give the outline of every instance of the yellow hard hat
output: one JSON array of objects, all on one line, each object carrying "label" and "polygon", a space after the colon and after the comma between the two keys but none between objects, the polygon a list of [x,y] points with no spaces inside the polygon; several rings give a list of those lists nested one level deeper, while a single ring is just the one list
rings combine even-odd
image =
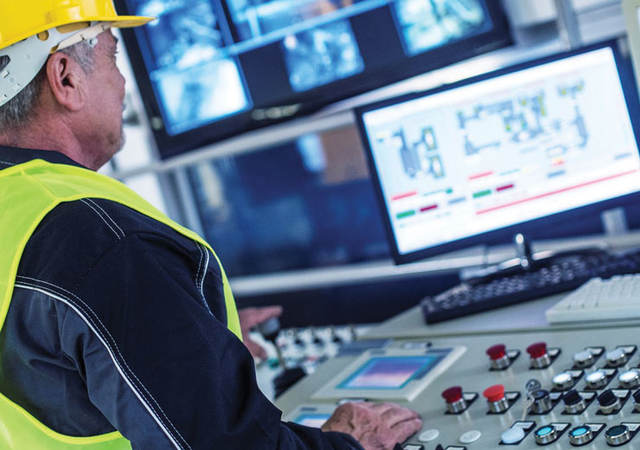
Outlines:
[{"label": "yellow hard hat", "polygon": [[30,1],[8,0],[0,0],[0,49],[5,48],[29,37],[53,28],[75,23],[88,22],[110,22],[112,27],[133,27],[145,24],[154,19],[149,17],[129,16],[119,16],[115,10],[112,0],[34,0]]},{"label": "yellow hard hat", "polygon": [[35,77],[46,62],[50,54],[79,42],[86,41],[95,46],[97,36],[111,27],[133,27],[145,24],[154,19],[150,17],[128,16],[118,16],[111,0],[0,0],[0,107],[18,95]]}]

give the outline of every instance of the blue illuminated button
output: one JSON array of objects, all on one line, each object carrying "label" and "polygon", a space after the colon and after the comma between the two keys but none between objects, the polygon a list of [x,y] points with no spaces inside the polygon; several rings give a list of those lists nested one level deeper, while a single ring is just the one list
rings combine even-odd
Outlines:
[{"label": "blue illuminated button", "polygon": [[570,430],[569,435],[569,439],[572,445],[581,445],[585,444],[589,442],[593,439],[593,433],[590,427],[585,425],[581,425]]},{"label": "blue illuminated button", "polygon": [[535,431],[535,439],[537,443],[542,445],[550,443],[554,441],[557,437],[557,432],[555,427],[547,425],[539,428]]},{"label": "blue illuminated button", "polygon": [[632,436],[627,426],[623,425],[619,425],[609,428],[605,433],[605,438],[608,443],[613,446],[621,445],[631,440]]}]

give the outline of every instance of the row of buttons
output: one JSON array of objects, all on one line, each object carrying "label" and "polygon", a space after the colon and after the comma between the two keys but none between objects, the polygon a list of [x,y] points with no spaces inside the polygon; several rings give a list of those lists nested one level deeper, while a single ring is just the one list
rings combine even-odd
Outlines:
[{"label": "row of buttons", "polygon": [[[605,432],[605,439],[609,445],[618,446],[627,443],[637,434],[640,429],[640,423],[625,422],[611,427]],[[568,438],[571,444],[575,446],[580,446],[585,445],[593,441],[601,431],[605,428],[605,424],[599,423],[586,423],[573,428],[568,432]],[[534,437],[537,444],[542,445],[548,445],[558,440],[571,425],[568,423],[552,423],[539,427],[534,433]],[[529,421],[520,421],[514,423],[511,428],[502,433],[500,445],[517,445],[521,443],[527,435],[535,426],[535,422]]]},{"label": "row of buttons", "polygon": [[[530,357],[529,363],[531,369],[544,369],[549,367],[561,353],[561,349],[550,347],[544,342],[538,342],[528,346],[526,350]],[[518,357],[520,354],[520,350],[508,350],[504,344],[498,344],[488,348],[485,353],[489,356],[490,366],[490,370],[499,371],[508,369]],[[634,345],[621,345],[606,353],[605,357],[607,362],[605,367],[612,368],[617,368],[625,365],[638,348]],[[573,355],[574,368],[579,369],[590,368],[605,351],[604,347],[587,347],[582,351],[578,352]]]},{"label": "row of buttons", "polygon": [[[596,397],[600,406],[598,414],[607,415],[618,413],[631,396],[630,389],[608,389],[598,394],[594,392],[571,390],[567,392],[550,392],[544,389],[536,389],[529,394],[531,401],[527,412],[532,415],[544,415],[552,411],[559,402],[563,401],[565,405],[563,414],[574,415],[581,414],[590,404]],[[503,385],[495,385],[486,389],[483,394],[487,401],[488,409],[487,414],[502,414],[509,410],[521,396],[519,392],[506,392]],[[441,395],[445,399],[447,409],[446,414],[459,414],[467,410],[478,397],[478,393],[464,392],[460,386],[448,388]],[[640,412],[640,390],[633,393],[634,405],[633,412]]]}]

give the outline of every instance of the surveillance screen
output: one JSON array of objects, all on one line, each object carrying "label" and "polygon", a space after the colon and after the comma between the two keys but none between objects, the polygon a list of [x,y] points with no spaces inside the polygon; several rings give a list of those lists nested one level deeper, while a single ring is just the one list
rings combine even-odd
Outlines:
[{"label": "surveillance screen", "polygon": [[[256,127],[261,120],[260,112],[295,105],[301,113],[309,112],[332,102],[475,55],[480,47],[488,52],[493,45],[497,48],[509,42],[507,22],[496,27],[495,17],[503,17],[499,4],[482,0],[115,0],[123,13],[157,17],[143,28],[123,32],[128,48],[132,43],[130,36],[135,36],[133,65],[139,82],[144,83],[148,94],[144,99],[157,137],[182,145],[181,135],[206,129],[207,133],[189,135],[200,144],[214,137],[223,137]],[[450,51],[430,55],[430,51],[447,45],[458,46]],[[474,39],[470,45],[463,45],[465,39]]]},{"label": "surveillance screen", "polygon": [[251,103],[237,59],[227,52],[225,38],[221,29],[220,16],[208,0],[137,0],[135,10],[138,15],[158,17],[143,29],[149,49],[147,65],[151,67],[150,74],[153,86],[162,106],[165,125],[170,134],[176,134],[251,108]]},{"label": "surveillance screen", "polygon": [[424,52],[442,45],[448,42],[486,30],[491,27],[491,22],[483,2],[475,0],[396,0],[394,7],[399,28],[405,47],[406,53],[411,56]]},{"label": "surveillance screen", "polygon": [[229,6],[239,39],[256,43],[268,43],[275,39],[280,40],[291,88],[298,93],[361,73],[366,69],[350,19],[386,5],[391,6],[395,14],[397,31],[403,41],[406,55],[412,56],[460,38],[469,36],[491,28],[491,22],[482,0],[269,0],[257,3],[247,0],[229,0]]}]

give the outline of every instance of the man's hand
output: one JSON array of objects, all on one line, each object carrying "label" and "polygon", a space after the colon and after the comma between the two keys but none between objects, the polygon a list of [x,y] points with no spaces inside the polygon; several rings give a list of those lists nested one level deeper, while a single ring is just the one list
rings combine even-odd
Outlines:
[{"label": "man's hand", "polygon": [[335,431],[350,434],[367,450],[392,450],[397,443],[401,443],[421,429],[422,421],[416,412],[392,403],[372,403],[362,402],[360,403],[347,403],[338,407],[334,413],[322,427],[322,431]]},{"label": "man's hand", "polygon": [[267,355],[264,348],[250,338],[249,333],[254,327],[274,317],[279,317],[282,313],[282,307],[278,306],[269,306],[271,307],[257,308],[246,308],[238,311],[243,339],[244,343],[254,358],[266,359]]}]

